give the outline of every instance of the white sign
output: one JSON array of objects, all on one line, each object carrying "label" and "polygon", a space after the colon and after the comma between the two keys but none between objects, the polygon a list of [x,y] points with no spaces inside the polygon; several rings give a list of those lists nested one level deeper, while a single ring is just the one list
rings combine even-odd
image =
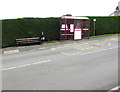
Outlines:
[{"label": "white sign", "polygon": [[82,34],[81,30],[77,31],[79,30],[75,31],[74,32],[74,40],[78,40],[82,39]]},{"label": "white sign", "polygon": [[70,32],[74,32],[74,24],[70,24]]}]

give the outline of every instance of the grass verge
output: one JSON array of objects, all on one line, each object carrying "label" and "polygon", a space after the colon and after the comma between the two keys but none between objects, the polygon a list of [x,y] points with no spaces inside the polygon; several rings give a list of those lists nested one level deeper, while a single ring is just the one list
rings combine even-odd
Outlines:
[{"label": "grass verge", "polygon": [[59,41],[54,40],[56,41],[48,41],[41,43],[44,44],[48,44],[57,43]]},{"label": "grass verge", "polygon": [[116,35],[120,35],[120,34],[104,34],[106,35],[102,35],[92,36],[89,38],[93,38],[104,37]]}]

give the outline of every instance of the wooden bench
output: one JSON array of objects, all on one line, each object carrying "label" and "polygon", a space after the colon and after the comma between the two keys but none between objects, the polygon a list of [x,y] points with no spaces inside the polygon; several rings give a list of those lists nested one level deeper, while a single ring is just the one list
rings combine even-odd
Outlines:
[{"label": "wooden bench", "polygon": [[17,45],[30,44],[37,43],[41,43],[41,42],[39,38],[40,37],[36,37],[34,38],[24,38],[16,39],[16,43]]}]

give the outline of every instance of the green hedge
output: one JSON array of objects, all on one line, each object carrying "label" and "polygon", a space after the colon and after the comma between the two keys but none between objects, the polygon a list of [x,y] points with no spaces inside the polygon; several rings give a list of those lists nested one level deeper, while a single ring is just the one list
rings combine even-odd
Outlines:
[{"label": "green hedge", "polygon": [[[41,36],[40,35],[43,30],[45,36],[47,40],[59,40],[59,18],[22,18],[20,19],[8,19],[2,20],[2,47],[13,46],[17,45],[16,44],[15,39],[18,38],[35,37]],[[93,20],[94,18],[97,19],[96,24],[96,35],[109,34],[118,33],[118,27],[120,27],[120,21],[118,21],[119,17],[108,17],[110,16],[106,17],[95,17],[87,16],[90,18],[91,22],[90,28],[91,32],[91,37],[93,34]]]},{"label": "green hedge", "polygon": [[96,22],[96,27],[95,25],[96,29],[95,32],[96,30],[96,35],[110,34],[113,34],[118,33],[118,28],[120,25],[120,24],[117,23],[120,22],[120,20],[117,19],[120,17],[116,16],[106,16],[104,17],[89,17],[91,21],[90,25],[91,24],[90,26],[91,36],[95,35],[92,33],[94,33],[93,30],[94,30],[93,26],[94,22],[93,24],[93,19],[94,19],[98,20]]},{"label": "green hedge", "polygon": [[43,31],[45,36],[47,40],[52,40],[59,39],[59,18],[25,18],[21,19],[15,19],[3,20],[2,22],[3,26],[2,31],[3,29],[2,38],[3,38],[2,42],[2,46],[4,47],[8,46],[12,46],[16,45],[15,40],[17,38],[23,38],[32,37],[36,37],[40,36],[42,31]]}]

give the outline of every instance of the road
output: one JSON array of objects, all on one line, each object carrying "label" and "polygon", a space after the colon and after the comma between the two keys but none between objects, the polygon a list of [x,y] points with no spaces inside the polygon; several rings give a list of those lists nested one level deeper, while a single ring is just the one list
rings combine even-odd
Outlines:
[{"label": "road", "polygon": [[3,66],[2,70],[3,74],[3,90],[108,90],[117,86],[118,86],[118,39],[117,35],[112,37],[108,37],[100,39],[96,39],[81,41],[72,41],[68,43],[64,44],[60,44],[50,48],[41,50],[42,49],[36,49],[28,51],[12,54],[3,54],[2,59],[3,57]]}]

